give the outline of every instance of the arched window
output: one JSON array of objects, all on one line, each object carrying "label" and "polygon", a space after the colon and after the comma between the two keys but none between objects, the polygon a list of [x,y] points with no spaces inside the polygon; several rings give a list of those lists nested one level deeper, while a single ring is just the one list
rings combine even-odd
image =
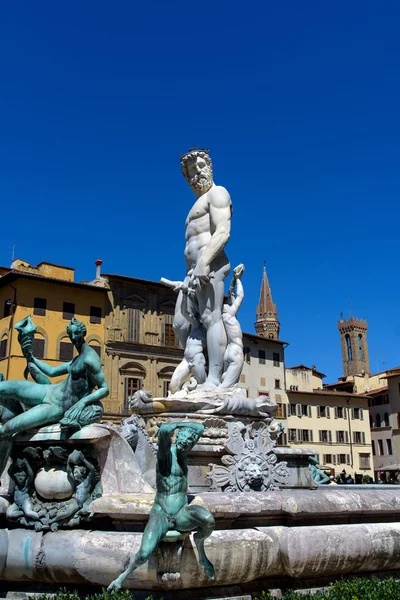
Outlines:
[{"label": "arched window", "polygon": [[69,336],[65,336],[60,340],[59,345],[59,360],[67,362],[72,360],[74,351],[74,347],[71,341],[70,340]]},{"label": "arched window", "polygon": [[45,339],[44,335],[36,331],[33,341],[32,349],[34,358],[43,359],[45,356]]},{"label": "arched window", "polygon": [[352,359],[352,353],[350,335],[348,334],[347,333],[345,337],[347,346],[347,352],[348,360],[351,361]]},{"label": "arched window", "polygon": [[381,419],[380,414],[377,414],[376,417],[376,427],[381,427]]},{"label": "arched window", "polygon": [[386,411],[384,414],[385,426],[390,426],[389,417],[388,413]]},{"label": "arched window", "polygon": [[362,340],[362,336],[363,335],[359,334],[358,339],[359,358],[361,360],[363,360],[363,355]]},{"label": "arched window", "polygon": [[99,357],[100,359],[101,357],[101,344],[96,340],[93,340],[89,341],[89,346],[94,350],[95,350]]},{"label": "arched window", "polygon": [[0,346],[0,359],[5,358],[7,357],[8,339],[8,338],[7,334],[4,334],[1,339]]}]

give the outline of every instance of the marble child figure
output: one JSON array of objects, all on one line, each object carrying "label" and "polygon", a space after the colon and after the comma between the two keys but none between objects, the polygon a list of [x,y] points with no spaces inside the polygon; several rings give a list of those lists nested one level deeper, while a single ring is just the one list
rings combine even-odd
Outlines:
[{"label": "marble child figure", "polygon": [[[67,327],[67,332],[78,354],[69,362],[53,367],[33,357],[30,350],[24,352],[28,362],[33,364],[36,370],[48,378],[67,374],[66,380],[56,384],[27,381],[0,381],[0,405],[7,409],[7,420],[0,428],[0,477],[3,472],[11,452],[13,434],[52,424],[59,423],[66,428],[79,429],[84,425],[99,420],[103,411],[101,400],[108,395],[109,391],[97,353],[85,342],[86,328],[84,324],[73,318]],[[17,325],[21,335],[21,329],[25,326],[30,327],[32,323],[29,318]]]},{"label": "marble child figure", "polygon": [[[206,381],[201,385],[202,389],[214,389],[220,385],[224,361],[224,354],[227,343],[226,333],[222,318],[222,309],[224,294],[224,282],[230,271],[230,265],[224,249],[230,237],[231,219],[231,199],[226,189],[213,183],[212,164],[208,151],[202,150],[191,150],[181,158],[182,171],[196,197],[196,201],[190,210],[186,220],[185,251],[186,273],[185,286],[193,291],[199,315],[199,319],[206,331],[206,343],[208,355],[208,372]],[[176,305],[174,321],[174,330],[184,349],[191,330],[191,324],[181,307],[185,301],[185,291],[180,289]]]},{"label": "marble child figure", "polygon": [[[197,505],[189,505],[187,496],[188,480],[187,453],[193,448],[204,432],[204,426],[198,423],[186,422],[184,423],[162,424],[158,433],[158,445],[156,479],[156,494],[154,504],[150,513],[149,521],[144,531],[140,548],[136,555],[131,558],[127,567],[121,575],[111,583],[108,589],[119,589],[132,571],[147,561],[169,531],[188,532],[196,531],[194,539],[199,555],[200,562],[210,580],[215,578],[215,569],[205,554],[204,540],[210,536],[215,526],[215,521],[211,513],[204,507]],[[177,430],[176,444],[172,446],[172,437]]]},{"label": "marble child figure", "polygon": [[236,315],[242,303],[244,296],[243,286],[241,280],[244,270],[244,265],[240,264],[234,270],[234,276],[231,283],[228,301],[230,302],[223,305],[222,319],[225,327],[227,338],[227,346],[224,356],[224,370],[222,378],[221,388],[229,389],[239,381],[243,366],[244,361],[242,331]]}]

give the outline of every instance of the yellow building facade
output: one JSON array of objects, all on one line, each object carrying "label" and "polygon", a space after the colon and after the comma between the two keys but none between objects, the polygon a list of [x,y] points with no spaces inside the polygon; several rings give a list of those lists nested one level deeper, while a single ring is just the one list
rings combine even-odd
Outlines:
[{"label": "yellow building facade", "polygon": [[26,361],[22,354],[14,326],[19,321],[30,315],[37,328],[34,343],[34,356],[54,366],[71,359],[76,351],[73,347],[66,332],[66,326],[73,316],[84,323],[87,328],[86,340],[104,360],[104,318],[107,293],[102,280],[91,284],[74,282],[74,269],[44,262],[34,267],[25,261],[15,260],[10,268],[0,267],[0,373],[7,379],[23,379]]}]

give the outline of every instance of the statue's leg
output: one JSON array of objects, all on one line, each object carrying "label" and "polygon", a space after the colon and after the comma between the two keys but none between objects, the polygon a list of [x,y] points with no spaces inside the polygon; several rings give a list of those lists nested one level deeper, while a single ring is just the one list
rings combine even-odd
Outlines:
[{"label": "statue's leg", "polygon": [[18,505],[14,503],[8,507],[6,513],[6,517],[9,519],[14,519],[19,518],[24,516],[24,514],[22,510],[17,506]]},{"label": "statue's leg", "polygon": [[185,301],[185,296],[181,290],[178,295],[175,307],[175,311],[173,323],[173,329],[181,344],[184,349],[186,346],[186,341],[188,336],[191,329],[191,324],[182,313],[182,302]]},{"label": "statue's leg", "polygon": [[130,558],[129,563],[127,567],[120,576],[109,585],[108,590],[119,589],[121,588],[124,582],[131,572],[147,561],[169,529],[168,520],[159,506],[154,505],[150,513],[149,521],[144,531],[140,548],[136,555]]},{"label": "statue's leg", "polygon": [[201,320],[207,331],[206,339],[208,355],[208,376],[204,387],[211,389],[220,385],[223,368],[224,359],[224,355],[227,345],[227,339],[225,327],[222,318],[222,307],[224,295],[224,279],[219,276],[215,276],[204,288],[197,290]]},{"label": "statue's leg", "polygon": [[[1,477],[11,453],[12,445],[12,436],[17,433],[23,431],[44,426],[44,425],[57,423],[63,414],[63,410],[60,406],[47,404],[43,404],[34,406],[27,411],[14,417],[5,423],[0,429],[0,477]],[[31,384],[37,387],[43,389],[45,385]],[[3,398],[0,402],[3,403]]]},{"label": "statue's leg", "polygon": [[213,565],[207,557],[204,548],[204,540],[211,535],[215,527],[215,521],[213,515],[204,507],[195,505],[195,506],[190,505],[182,508],[179,512],[176,518],[176,529],[181,532],[190,531],[196,531],[194,539],[199,555],[199,559],[200,563],[203,567],[205,572],[210,579],[215,579],[215,570]]},{"label": "statue's leg", "polygon": [[39,515],[33,508],[30,498],[26,498],[28,499],[25,499],[22,505],[22,509],[25,516],[35,520],[39,520]]},{"label": "statue's leg", "polygon": [[227,358],[227,363],[228,365],[224,374],[223,373],[221,388],[227,389],[233,386],[238,383],[242,371],[244,359],[243,352],[243,346],[237,343],[231,342],[228,347],[226,354]]},{"label": "statue's leg", "polygon": [[181,389],[182,385],[189,376],[190,374],[190,368],[185,357],[181,362],[176,368],[173,374],[169,385],[169,389],[172,395]]}]

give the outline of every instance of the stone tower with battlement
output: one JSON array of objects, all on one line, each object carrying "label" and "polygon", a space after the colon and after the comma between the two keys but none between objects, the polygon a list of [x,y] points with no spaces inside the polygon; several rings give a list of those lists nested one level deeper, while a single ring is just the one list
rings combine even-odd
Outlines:
[{"label": "stone tower with battlement", "polygon": [[368,327],[367,321],[351,317],[348,319],[340,319],[338,323],[338,328],[340,334],[344,375],[348,376],[365,373],[370,373],[370,369],[368,351],[367,333]]},{"label": "stone tower with battlement", "polygon": [[273,302],[271,291],[266,271],[266,267],[264,263],[264,267],[259,302],[257,309],[255,327],[257,335],[271,339],[279,339],[280,324],[278,318],[276,305]]}]

